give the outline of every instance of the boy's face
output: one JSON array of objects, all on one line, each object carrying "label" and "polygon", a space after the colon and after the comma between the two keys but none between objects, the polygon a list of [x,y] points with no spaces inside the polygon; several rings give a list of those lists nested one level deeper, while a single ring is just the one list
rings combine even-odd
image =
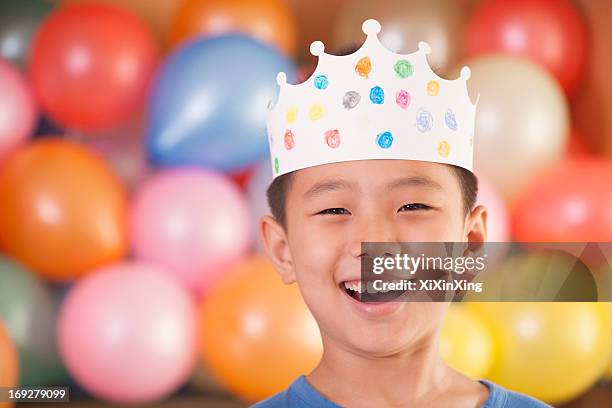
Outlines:
[{"label": "boy's face", "polygon": [[383,356],[394,353],[411,344],[437,335],[447,304],[439,302],[397,302],[373,304],[361,303],[347,293],[343,282],[360,279],[361,271],[362,242],[437,242],[484,241],[486,214],[483,207],[477,207],[469,214],[464,213],[463,198],[458,179],[450,166],[438,163],[402,160],[364,160],[329,164],[303,169],[294,173],[292,182],[286,197],[286,231],[270,216],[263,217],[261,223],[261,238],[272,261],[286,283],[298,282],[302,295],[318,323],[327,348],[331,342],[340,347],[369,355]]}]

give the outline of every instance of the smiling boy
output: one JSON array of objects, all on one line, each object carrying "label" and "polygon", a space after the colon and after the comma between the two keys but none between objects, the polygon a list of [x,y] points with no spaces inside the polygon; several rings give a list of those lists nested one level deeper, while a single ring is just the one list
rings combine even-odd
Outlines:
[{"label": "smiling boy", "polygon": [[368,19],[363,28],[368,37],[360,49],[347,57],[325,56],[321,43],[313,43],[312,52],[321,57],[315,74],[302,85],[287,85],[280,74],[281,94],[268,119],[274,179],[267,193],[273,216],[262,216],[259,235],[269,257],[285,284],[297,284],[320,329],[324,350],[320,363],[310,374],[297,378],[288,389],[255,405],[259,407],[523,407],[535,408],[548,406],[527,396],[509,391],[489,381],[474,381],[445,365],[437,348],[447,302],[362,302],[353,289],[361,282],[361,259],[378,255],[364,252],[362,242],[485,242],[487,209],[475,205],[478,181],[471,170],[474,109],[464,86],[470,70],[462,70],[461,81],[447,81],[435,76],[426,63],[427,44],[421,43],[419,53],[404,55],[390,53],[378,43],[379,23]]}]

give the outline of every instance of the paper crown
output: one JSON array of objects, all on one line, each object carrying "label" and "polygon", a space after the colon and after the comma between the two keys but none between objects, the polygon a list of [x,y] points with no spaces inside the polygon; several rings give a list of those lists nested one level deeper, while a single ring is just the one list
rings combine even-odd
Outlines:
[{"label": "paper crown", "polygon": [[380,43],[377,36],[381,29],[380,22],[368,18],[361,27],[367,38],[361,47],[351,55],[341,56],[325,54],[323,42],[315,41],[310,46],[311,54],[319,57],[317,67],[309,79],[299,85],[287,84],[284,71],[276,75],[280,91],[276,105],[268,107],[267,124],[273,178],[299,169],[336,162],[372,159],[392,159],[415,160],[453,164],[472,171],[474,122],[477,103],[471,104],[466,83],[470,76],[470,69],[466,66],[462,68],[458,80],[447,80],[438,76],[429,66],[426,55],[430,53],[430,46],[425,42],[419,42],[417,51],[410,54],[399,54],[391,52]]}]

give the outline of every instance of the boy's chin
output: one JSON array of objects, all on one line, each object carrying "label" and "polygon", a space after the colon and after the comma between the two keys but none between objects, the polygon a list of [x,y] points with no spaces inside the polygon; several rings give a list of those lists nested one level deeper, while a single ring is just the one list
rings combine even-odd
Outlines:
[{"label": "boy's chin", "polygon": [[347,334],[346,339],[350,349],[356,354],[369,357],[388,357],[409,349],[411,345],[419,340],[412,335],[412,330],[405,328],[397,330],[376,328],[362,328]]}]

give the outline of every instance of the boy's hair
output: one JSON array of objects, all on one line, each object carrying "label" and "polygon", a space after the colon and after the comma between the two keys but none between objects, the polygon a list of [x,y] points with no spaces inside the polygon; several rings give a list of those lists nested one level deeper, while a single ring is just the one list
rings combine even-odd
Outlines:
[{"label": "boy's hair", "polygon": [[[275,219],[286,229],[286,202],[287,194],[292,183],[294,172],[290,172],[274,179],[267,190],[267,198],[270,209]],[[465,215],[471,212],[476,203],[478,188],[478,180],[476,176],[468,170],[458,166],[450,165],[458,180],[462,194],[463,200],[463,210]]]}]

